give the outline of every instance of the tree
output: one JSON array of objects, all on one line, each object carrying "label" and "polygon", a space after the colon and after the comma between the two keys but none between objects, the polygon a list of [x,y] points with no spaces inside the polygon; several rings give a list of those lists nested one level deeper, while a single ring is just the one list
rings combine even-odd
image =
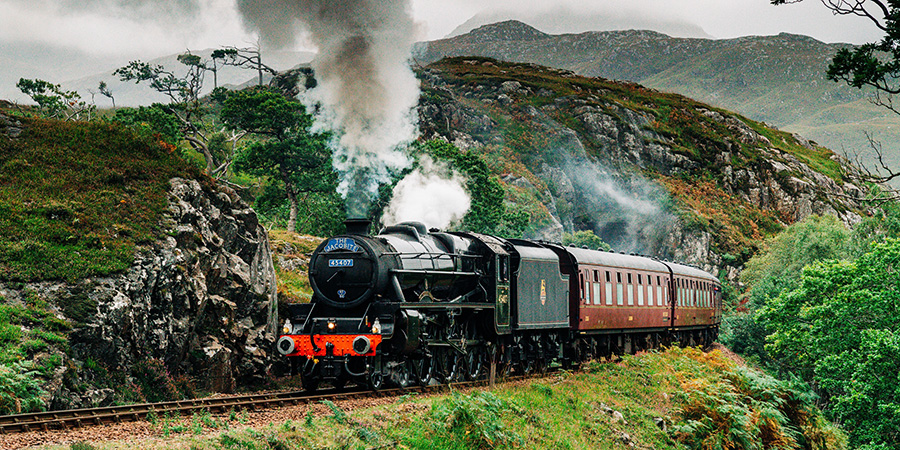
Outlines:
[{"label": "tree", "polygon": [[263,63],[260,46],[258,44],[253,47],[238,48],[236,47],[227,47],[213,51],[211,57],[214,62],[221,60],[222,64],[254,70],[258,73],[258,86],[263,86],[263,77],[264,73],[269,73],[274,77],[278,75],[277,70]]},{"label": "tree", "polygon": [[611,248],[609,244],[605,242],[591,230],[585,230],[572,233],[563,233],[562,242],[565,245],[571,245],[577,247],[588,247],[586,248],[605,251],[609,251]]},{"label": "tree", "polygon": [[112,101],[112,106],[114,110],[116,108],[115,104],[115,100],[113,95],[106,82],[100,80],[98,88],[100,94],[108,98]]},{"label": "tree", "polygon": [[96,109],[94,105],[89,105],[81,100],[81,96],[75,91],[64,91],[60,85],[51,83],[40,79],[30,79],[20,78],[16,85],[19,90],[30,97],[37,104],[42,115],[46,117],[67,120],[91,120]]},{"label": "tree", "polygon": [[[202,123],[203,109],[200,99],[204,73],[208,70],[207,63],[198,56],[188,52],[177,57],[178,61],[186,67],[184,75],[179,76],[160,65],[153,65],[139,60],[133,61],[113,72],[123,81],[133,81],[137,83],[148,83],[151,88],[167,96],[170,101],[168,105],[160,106],[179,120],[183,137],[195,150],[202,154],[206,162],[206,170],[212,177],[223,178],[232,162],[230,155],[222,157],[213,153],[208,146],[209,139]],[[235,142],[241,136],[232,134]]]},{"label": "tree", "polygon": [[305,202],[313,195],[333,193],[337,184],[337,178],[331,166],[331,153],[327,145],[327,135],[310,132],[312,118],[300,103],[266,88],[255,88],[231,94],[225,101],[221,115],[223,120],[229,127],[245,130],[264,139],[247,145],[237,156],[235,166],[237,170],[251,175],[276,179],[282,185],[290,206],[287,227],[288,231],[295,231],[301,202]]},{"label": "tree", "polygon": [[469,210],[463,218],[462,227],[467,230],[511,238],[521,238],[528,225],[529,218],[526,212],[509,210],[506,205],[506,192],[496,176],[492,175],[489,167],[481,155],[475,152],[465,152],[446,142],[434,140],[424,143],[420,149],[433,157],[450,163],[451,167],[464,174],[466,178],[466,189],[472,200]]},{"label": "tree", "polygon": [[826,414],[843,425],[849,431],[851,448],[890,450],[900,450],[900,313],[900,240],[889,239],[874,245],[872,251],[852,261],[832,261],[816,263],[804,269],[798,287],[768,301],[758,314],[769,332],[766,347],[782,371],[799,376],[813,385],[824,403]]},{"label": "tree", "polygon": [[736,311],[724,318],[721,340],[731,349],[762,364],[769,366],[772,362],[765,349],[766,323],[755,320],[754,315],[768,301],[786,291],[794,289],[799,285],[803,268],[818,261],[847,258],[851,240],[851,233],[842,222],[833,216],[811,216],[794,224],[763,243],[759,253],[748,261],[740,279],[747,287],[747,292]]}]

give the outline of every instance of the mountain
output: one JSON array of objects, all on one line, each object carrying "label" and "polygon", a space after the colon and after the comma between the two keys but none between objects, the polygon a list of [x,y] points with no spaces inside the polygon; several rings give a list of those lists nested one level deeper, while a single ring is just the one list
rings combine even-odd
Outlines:
[{"label": "mountain", "polygon": [[579,75],[637,82],[647,87],[681,94],[802,135],[839,151],[869,155],[869,145],[864,133],[869,132],[883,143],[889,162],[900,166],[900,117],[868,102],[871,91],[852,88],[826,79],[825,72],[832,55],[848,44],[827,44],[808,37],[783,33],[775,36],[754,36],[720,40],[672,37],[658,32],[637,30],[590,32],[574,34],[547,34],[519,21],[507,21],[483,26],[463,35],[419,44],[415,59],[422,65],[450,56],[481,56],[516,62],[526,62],[570,70]]},{"label": "mountain", "polygon": [[591,11],[580,8],[576,10],[563,6],[556,5],[552,10],[510,9],[494,9],[482,11],[454,29],[447,37],[459,36],[485,25],[512,19],[531,24],[544,31],[555,34],[602,30],[652,29],[674,36],[689,37],[710,37],[703,29],[695,24],[677,20],[661,15],[649,15],[645,12],[639,13],[619,8],[596,11]]},{"label": "mountain", "polygon": [[864,190],[853,181],[858,169],[830,150],[754,120],[674,94],[664,93],[632,83],[579,76],[570,71],[522,63],[512,63],[481,57],[455,57],[434,63],[421,70],[423,93],[419,106],[419,124],[424,138],[452,142],[464,152],[478,152],[506,187],[509,209],[528,216],[527,236],[559,242],[562,232],[590,229],[619,251],[637,252],[699,264],[714,274],[721,270],[732,279],[763,239],[812,214],[829,214],[853,224],[869,212],[856,200]]}]

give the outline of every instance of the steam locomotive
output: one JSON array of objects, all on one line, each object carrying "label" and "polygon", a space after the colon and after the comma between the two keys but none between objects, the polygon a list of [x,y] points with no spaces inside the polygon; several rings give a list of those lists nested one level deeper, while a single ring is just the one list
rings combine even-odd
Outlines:
[{"label": "steam locomotive", "polygon": [[507,239],[471,232],[442,232],[411,221],[383,228],[377,235],[370,236],[368,220],[349,220],[346,233],[323,241],[310,257],[309,278],[314,294],[310,304],[292,304],[276,347],[280,353],[291,360],[306,389],[315,390],[323,381],[339,388],[352,381],[378,390],[387,384],[402,386],[484,378],[490,369],[505,373],[525,373],[544,370],[552,364],[574,366],[589,358],[601,358],[669,344],[708,345],[716,338],[722,314],[722,290],[717,278],[701,269],[645,257],[572,247],[532,240]]}]

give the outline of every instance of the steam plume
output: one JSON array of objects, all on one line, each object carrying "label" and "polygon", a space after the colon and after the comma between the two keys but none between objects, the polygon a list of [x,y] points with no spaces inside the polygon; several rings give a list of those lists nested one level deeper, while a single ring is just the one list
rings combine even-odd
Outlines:
[{"label": "steam plume", "polygon": [[417,35],[409,0],[236,0],[246,25],[259,31],[264,44],[285,45],[293,42],[299,35],[298,23],[312,44],[318,46],[318,54],[312,63],[319,85],[309,92],[305,100],[323,105],[323,110],[317,119],[317,127],[336,131],[334,166],[339,173],[339,192],[346,198],[349,216],[364,216],[380,183],[388,181],[392,172],[408,166],[409,160],[398,148],[416,137],[416,129],[413,111],[418,99],[418,83],[408,65],[411,46]]},{"label": "steam plume", "polygon": [[463,177],[442,164],[435,162],[425,155],[420,161],[421,165],[397,184],[393,191],[393,197],[383,216],[383,221],[386,225],[406,221],[419,221],[430,227],[446,228],[450,225],[462,219],[470,206],[471,201],[463,186],[464,182]]}]

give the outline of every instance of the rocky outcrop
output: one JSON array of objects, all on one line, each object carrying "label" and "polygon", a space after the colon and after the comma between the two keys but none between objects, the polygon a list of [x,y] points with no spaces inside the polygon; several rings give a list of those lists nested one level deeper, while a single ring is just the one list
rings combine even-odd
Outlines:
[{"label": "rocky outcrop", "polygon": [[[83,317],[67,317],[78,324],[70,336],[70,368],[90,359],[110,369],[126,373],[135,363],[152,359],[162,360],[171,374],[185,374],[201,387],[214,391],[227,392],[239,385],[249,385],[265,380],[272,362],[277,320],[276,281],[267,235],[254,212],[230,188],[205,186],[196,180],[170,179],[168,209],[160,226],[163,237],[139,250],[131,267],[123,273],[113,276],[88,278],[74,284],[58,282],[29,283],[22,286],[0,286],[0,294],[12,302],[22,298],[26,292],[34,294],[54,305],[82,304]],[[87,406],[110,396],[100,391],[71,392],[57,380],[50,389],[56,389],[54,407]],[[58,308],[60,316],[73,309]]]},{"label": "rocky outcrop", "polygon": [[[716,249],[716,230],[685,224],[664,202],[672,194],[650,179],[709,180],[722,194],[755,209],[771,213],[781,224],[790,224],[813,214],[831,214],[850,225],[859,221],[866,208],[858,202],[863,189],[849,182],[838,182],[788,152],[781,150],[738,116],[716,111],[696,102],[666,99],[666,107],[692,124],[699,124],[689,137],[672,137],[673,130],[660,131],[659,116],[654,114],[653,93],[635,84],[583,79],[563,70],[472,58],[424,70],[421,75],[427,95],[419,107],[420,125],[426,138],[441,139],[472,151],[505,144],[509,136],[520,139],[510,125],[540,139],[531,139],[535,147],[520,159],[530,172],[549,188],[549,195],[540,195],[553,219],[547,229],[533,231],[534,236],[558,241],[560,232],[591,227],[617,250],[642,252],[701,265],[708,270],[724,269],[732,278],[738,274],[733,256]],[[787,136],[793,149],[805,145],[812,155],[828,153],[807,141]],[[521,173],[500,175],[507,184],[519,188],[527,178]],[[857,171],[847,161],[832,155],[833,166],[845,174]],[[695,134],[712,129],[711,139]],[[525,74],[517,79],[512,73]]]},{"label": "rocky outcrop", "polygon": [[23,130],[23,126],[21,122],[14,118],[0,112],[0,135],[4,135],[10,138],[15,139],[19,137]]}]

